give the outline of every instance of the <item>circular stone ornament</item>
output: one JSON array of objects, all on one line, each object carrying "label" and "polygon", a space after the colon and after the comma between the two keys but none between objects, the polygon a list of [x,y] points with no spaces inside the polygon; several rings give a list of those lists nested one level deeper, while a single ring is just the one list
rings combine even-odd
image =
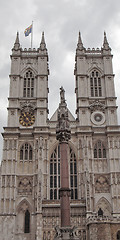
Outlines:
[{"label": "circular stone ornament", "polygon": [[96,125],[100,125],[104,124],[105,120],[105,116],[104,113],[96,111],[91,114],[91,119],[92,123]]}]

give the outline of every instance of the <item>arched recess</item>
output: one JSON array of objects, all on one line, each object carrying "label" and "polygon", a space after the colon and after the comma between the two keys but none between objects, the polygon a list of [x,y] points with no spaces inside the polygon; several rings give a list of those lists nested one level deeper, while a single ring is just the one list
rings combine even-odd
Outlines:
[{"label": "arched recess", "polygon": [[116,238],[116,240],[120,240],[120,230],[118,230]]},{"label": "arched recess", "polygon": [[21,201],[17,207],[16,214],[16,233],[21,234],[26,233],[24,234],[29,233],[30,233],[31,229],[31,211],[32,209],[30,203],[25,199]]},{"label": "arched recess", "polygon": [[37,76],[37,72],[33,67],[29,65],[30,66],[26,66],[25,69],[24,67],[20,73],[21,77],[23,78],[26,72],[30,70],[31,71],[33,72],[34,76]]},{"label": "arched recess", "polygon": [[96,205],[96,211],[99,216],[99,213],[100,211],[104,213],[101,214],[104,216],[110,216],[112,211],[112,208],[109,202],[106,198],[102,197],[103,198],[100,198]]}]

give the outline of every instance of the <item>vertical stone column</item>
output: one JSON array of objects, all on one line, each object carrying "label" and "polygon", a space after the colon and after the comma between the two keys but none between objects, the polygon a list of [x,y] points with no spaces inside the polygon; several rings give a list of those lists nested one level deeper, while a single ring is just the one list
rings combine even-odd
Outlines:
[{"label": "vertical stone column", "polygon": [[68,166],[68,143],[64,142],[63,141],[60,145],[60,149],[61,157],[60,161],[61,163],[61,187],[60,192],[61,208],[61,227],[66,227],[70,226],[70,199],[69,201],[70,193],[69,183]]},{"label": "vertical stone column", "polygon": [[60,89],[60,95],[61,101],[59,105],[58,114],[58,123],[56,127],[56,137],[60,144],[60,176],[61,180],[60,197],[61,218],[61,227],[57,226],[56,225],[55,231],[56,229],[56,235],[54,239],[55,240],[74,240],[74,239],[78,240],[75,230],[77,228],[72,228],[70,222],[70,198],[69,200],[70,194],[69,181],[68,162],[68,142],[71,137],[71,131],[70,131],[68,115],[67,105],[65,101],[65,95],[64,97],[65,92],[62,86]]},{"label": "vertical stone column", "polygon": [[69,199],[70,195],[69,183],[68,164],[68,140],[69,140],[71,136],[71,132],[69,127],[68,112],[64,94],[65,92],[62,86],[60,89],[60,93],[61,101],[59,105],[58,116],[58,123],[56,129],[56,137],[60,144],[60,157],[61,155],[60,164],[60,170],[61,186],[60,191],[61,209],[61,227],[69,227],[70,225],[70,203]]}]

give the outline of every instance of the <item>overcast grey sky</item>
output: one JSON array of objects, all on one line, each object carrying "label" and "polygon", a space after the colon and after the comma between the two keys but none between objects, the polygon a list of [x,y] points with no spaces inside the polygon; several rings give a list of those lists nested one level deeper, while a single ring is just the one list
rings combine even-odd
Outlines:
[{"label": "overcast grey sky", "polygon": [[[117,104],[120,109],[120,0],[44,0],[3,0],[5,1],[0,0],[0,59],[1,57],[0,66],[0,132],[3,132],[3,128],[7,123],[7,109],[8,103],[7,98],[9,94],[10,54],[16,37],[16,32],[19,31],[21,47],[30,48],[30,36],[26,38],[24,36],[24,31],[34,20],[33,39],[33,47],[38,48],[41,40],[42,31],[45,31],[45,38],[49,55],[49,65],[50,69],[49,84],[49,107],[50,113],[49,117],[52,115],[58,106],[59,102],[59,89],[62,84],[64,87],[66,92],[67,106],[75,116],[75,106],[76,108],[74,90],[75,86],[74,75],[75,53],[78,37],[79,29],[81,32],[83,43],[86,48],[91,47],[101,47],[103,43],[103,39],[104,31],[106,31],[109,44],[112,49],[113,56],[113,68],[115,76],[115,84],[117,100]],[[2,153],[2,138],[0,135],[0,160]],[[120,111],[118,108],[118,115],[120,115]]]}]

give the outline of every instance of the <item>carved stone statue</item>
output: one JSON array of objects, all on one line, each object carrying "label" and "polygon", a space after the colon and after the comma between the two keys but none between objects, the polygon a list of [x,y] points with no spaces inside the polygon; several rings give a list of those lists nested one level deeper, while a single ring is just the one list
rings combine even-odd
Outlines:
[{"label": "carved stone statue", "polygon": [[59,105],[58,114],[58,123],[56,127],[56,136],[57,140],[61,141],[59,142],[68,141],[70,139],[71,135],[71,133],[69,125],[68,112],[67,105],[65,101],[65,91],[62,86],[60,89],[60,95],[61,101]]},{"label": "carved stone statue", "polygon": [[65,91],[63,87],[61,85],[60,92],[61,103],[65,103]]}]

